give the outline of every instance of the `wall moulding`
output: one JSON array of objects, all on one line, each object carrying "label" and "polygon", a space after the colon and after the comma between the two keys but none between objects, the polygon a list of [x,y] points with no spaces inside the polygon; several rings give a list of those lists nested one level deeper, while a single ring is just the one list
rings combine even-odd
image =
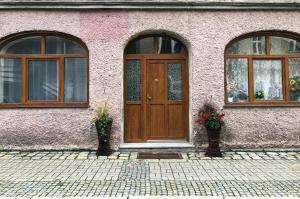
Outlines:
[{"label": "wall moulding", "polygon": [[300,1],[296,0],[293,1],[289,0],[286,1],[282,0],[256,0],[252,1],[248,0],[235,0],[231,1],[227,0],[218,1],[218,0],[213,1],[209,0],[180,0],[176,1],[172,0],[149,0],[151,1],[143,0],[125,0],[121,1],[107,0],[100,0],[95,1],[91,0],[68,0],[60,1],[56,0],[52,1],[48,0],[43,0],[39,1],[33,0],[27,0],[23,1],[15,0],[5,0],[0,2],[0,10],[17,10],[21,9],[32,10],[176,10],[180,11],[195,10],[210,10],[214,11],[225,10],[258,10],[281,11],[285,10],[294,11],[300,10]]}]

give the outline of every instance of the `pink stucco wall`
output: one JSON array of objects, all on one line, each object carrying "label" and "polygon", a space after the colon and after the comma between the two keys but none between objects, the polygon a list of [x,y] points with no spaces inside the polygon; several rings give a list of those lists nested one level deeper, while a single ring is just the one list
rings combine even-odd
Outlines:
[{"label": "pink stucco wall", "polygon": [[[196,115],[198,108],[207,95],[213,94],[214,100],[222,107],[224,100],[224,48],[229,41],[238,36],[250,32],[262,30],[284,30],[300,33],[300,12],[141,12],[137,11],[123,12],[98,11],[92,12],[58,12],[0,11],[0,38],[16,32],[39,30],[57,31],[71,34],[82,39],[89,48],[90,56],[90,108],[77,108],[5,109],[0,109],[0,146],[5,147],[50,148],[96,148],[96,133],[91,127],[92,109],[101,101],[108,100],[111,106],[114,119],[114,139],[116,147],[123,135],[122,126],[123,121],[122,114],[123,50],[129,40],[142,33],[165,31],[178,38],[185,43],[189,51],[190,83],[191,105],[192,115]],[[300,108],[236,108],[234,109],[225,109],[226,114],[227,128],[224,134],[224,143],[229,146],[260,147],[279,147],[300,146]]]}]

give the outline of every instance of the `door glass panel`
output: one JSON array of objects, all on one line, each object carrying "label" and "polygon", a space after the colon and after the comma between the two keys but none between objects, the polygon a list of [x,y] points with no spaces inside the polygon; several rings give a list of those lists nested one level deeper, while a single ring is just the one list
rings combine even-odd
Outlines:
[{"label": "door glass panel", "polygon": [[0,61],[0,102],[3,103],[16,103],[21,102],[22,88],[22,69],[21,60],[19,59],[13,59],[1,58]]},{"label": "door glass panel", "polygon": [[253,61],[254,71],[254,94],[255,100],[282,100],[283,98],[283,93],[282,88],[283,90],[282,81],[282,64],[281,60],[255,60]]},{"label": "door glass panel", "polygon": [[86,50],[77,43],[71,40],[59,37],[53,36],[47,36],[46,39],[46,54],[84,54]]},{"label": "door glass panel", "polygon": [[226,53],[227,54],[265,54],[265,37],[263,36],[259,36],[257,37],[253,37],[244,39],[236,42],[232,44],[227,48]]},{"label": "door glass panel", "polygon": [[80,102],[87,101],[87,59],[85,58],[65,58],[65,66],[64,71],[65,69],[64,76],[65,76],[64,83],[64,100],[67,102]]},{"label": "door glass panel", "polygon": [[28,37],[15,40],[11,42],[10,42],[1,48],[0,54],[40,54],[41,52],[40,47],[41,49],[41,37],[37,36],[38,37]]},{"label": "door glass panel", "polygon": [[171,100],[182,100],[182,65],[179,63],[169,63],[168,66],[168,99]]},{"label": "door glass panel", "polygon": [[127,60],[126,71],[126,85],[127,101],[140,101],[140,75],[141,71],[140,66],[140,61],[136,60],[129,60],[128,62]]},{"label": "door glass panel", "polygon": [[127,54],[149,54],[153,53],[154,45],[154,38],[152,37],[148,37],[146,38],[140,39],[136,41],[130,42],[127,48]]},{"label": "door glass panel", "polygon": [[246,58],[230,58],[226,60],[226,72],[227,92],[227,102],[247,102],[248,100],[248,62]]},{"label": "door glass panel", "polygon": [[58,98],[58,60],[30,60],[28,66],[29,90],[29,100],[57,100]]},{"label": "door glass panel", "polygon": [[297,41],[292,39],[280,37],[270,36],[270,43],[271,47],[270,50],[270,54],[287,54],[296,53],[300,53],[300,42]]},{"label": "door glass panel", "polygon": [[169,37],[158,37],[158,54],[171,54],[182,53],[184,50],[184,48],[181,42],[179,42]]},{"label": "door glass panel", "polygon": [[290,96],[290,100],[295,101],[300,101],[300,58],[290,58],[289,61],[289,80]]}]

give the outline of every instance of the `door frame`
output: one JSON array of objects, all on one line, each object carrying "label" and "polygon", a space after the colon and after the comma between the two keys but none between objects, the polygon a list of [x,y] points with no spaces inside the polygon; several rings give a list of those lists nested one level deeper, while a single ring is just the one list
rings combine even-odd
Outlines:
[{"label": "door frame", "polygon": [[[191,70],[189,66],[189,57],[187,52],[180,54],[124,54],[123,67],[123,79],[122,83],[123,90],[122,88],[123,93],[122,98],[123,103],[122,104],[122,121],[121,144],[126,143],[132,143],[132,142],[125,142],[125,118],[126,96],[126,62],[129,60],[141,60],[141,79],[146,78],[146,72],[145,72],[147,64],[147,60],[168,60],[173,61],[180,60],[184,61],[184,63],[186,70],[186,85],[184,88],[187,96],[186,109],[187,125],[186,129],[187,129],[185,140],[190,143],[192,143],[192,126],[191,117],[192,119],[191,112],[191,106],[190,81],[191,75],[190,77]],[[147,105],[145,96],[144,98],[145,93],[142,93],[147,89],[144,89],[145,85],[141,81],[141,102],[144,106],[142,108],[142,112],[143,114],[142,118],[147,118],[146,114],[147,114],[145,110]],[[143,139],[140,141],[132,141],[135,143],[142,143],[147,141],[147,133],[144,133]],[[145,128],[141,131],[145,132],[146,124],[146,119],[143,123],[142,128]],[[142,102],[143,99],[146,102]]]}]

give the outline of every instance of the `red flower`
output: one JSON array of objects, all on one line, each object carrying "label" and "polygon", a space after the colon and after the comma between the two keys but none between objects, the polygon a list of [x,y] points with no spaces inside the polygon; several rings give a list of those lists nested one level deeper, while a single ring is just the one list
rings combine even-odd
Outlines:
[{"label": "red flower", "polygon": [[211,116],[210,114],[203,114],[202,117],[204,120],[208,120]]},{"label": "red flower", "polygon": [[197,119],[196,122],[201,125],[203,124],[202,120],[201,119]]},{"label": "red flower", "polygon": [[225,114],[223,113],[217,117],[216,120],[219,121],[222,119],[223,116],[224,118]]}]

